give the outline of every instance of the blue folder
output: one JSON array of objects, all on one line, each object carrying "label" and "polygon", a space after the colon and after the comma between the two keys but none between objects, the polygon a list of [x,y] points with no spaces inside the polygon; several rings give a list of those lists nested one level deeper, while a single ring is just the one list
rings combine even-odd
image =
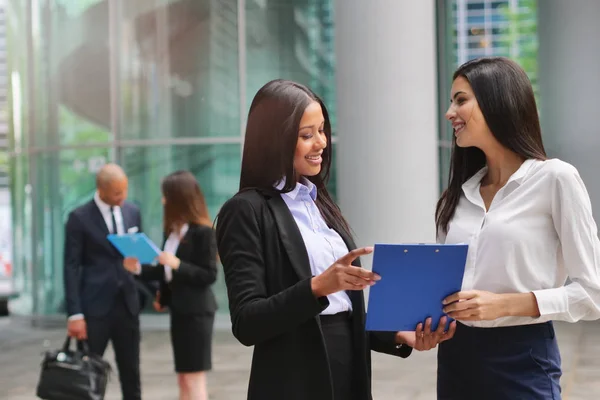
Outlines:
[{"label": "blue folder", "polygon": [[114,234],[109,234],[107,238],[117,249],[124,257],[134,257],[138,259],[141,264],[150,264],[154,262],[156,258],[162,251],[143,233],[131,233],[122,235]]},{"label": "blue folder", "polygon": [[442,310],[442,300],[449,295],[460,291],[465,267],[468,245],[412,244],[375,244],[372,270],[383,278],[370,288],[366,328],[370,331],[414,331],[419,322],[424,322],[428,317],[432,317],[432,329],[436,329],[440,318],[445,315]]}]

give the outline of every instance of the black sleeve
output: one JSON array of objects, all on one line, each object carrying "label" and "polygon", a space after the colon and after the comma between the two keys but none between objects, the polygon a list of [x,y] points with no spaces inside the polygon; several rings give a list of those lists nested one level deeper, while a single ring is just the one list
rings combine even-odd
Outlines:
[{"label": "black sleeve", "polygon": [[244,198],[233,198],[224,205],[220,212],[216,231],[218,247],[224,269],[228,293],[233,334],[244,345],[251,346],[295,329],[301,324],[314,317],[327,307],[329,303],[326,297],[316,298],[312,292],[310,279],[303,280],[281,292],[271,296],[267,295],[265,274],[266,270],[262,246],[262,233],[257,219],[257,215],[251,203]]},{"label": "black sleeve", "polygon": [[371,350],[378,352],[406,358],[412,353],[412,347],[405,345],[398,345],[395,341],[396,332],[369,332],[369,338]]},{"label": "black sleeve", "polygon": [[143,232],[142,220],[141,216],[141,212],[139,208],[137,208],[136,211],[137,211],[138,221],[138,232]]},{"label": "black sleeve", "polygon": [[173,282],[188,282],[194,285],[210,285],[216,281],[217,273],[216,261],[217,257],[217,251],[214,231],[211,227],[198,227],[192,238],[193,251],[190,260],[182,260],[178,269],[173,271]]},{"label": "black sleeve", "polygon": [[162,265],[156,265],[143,264],[141,267],[141,273],[138,275],[133,275],[139,277],[139,279],[146,281],[160,281],[164,280],[164,269]]},{"label": "black sleeve", "polygon": [[64,280],[66,307],[68,316],[82,313],[80,298],[80,276],[83,259],[84,236],[79,218],[73,212],[70,213],[66,224],[65,231],[64,264]]}]

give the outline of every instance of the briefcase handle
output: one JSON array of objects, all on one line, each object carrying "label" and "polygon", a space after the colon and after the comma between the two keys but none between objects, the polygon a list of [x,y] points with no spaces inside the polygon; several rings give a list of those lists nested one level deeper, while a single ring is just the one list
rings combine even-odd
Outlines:
[{"label": "briefcase handle", "polygon": [[[78,349],[86,355],[90,354],[89,346],[87,340],[81,340],[77,339],[77,345]],[[65,352],[69,351],[71,344],[71,337],[67,335],[65,342],[63,346],[63,352]]]}]

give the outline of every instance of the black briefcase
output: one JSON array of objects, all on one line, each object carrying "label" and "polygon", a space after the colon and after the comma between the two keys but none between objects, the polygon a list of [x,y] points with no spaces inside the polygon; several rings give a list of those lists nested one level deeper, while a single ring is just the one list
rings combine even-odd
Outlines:
[{"label": "black briefcase", "polygon": [[39,381],[37,388],[37,396],[42,399],[49,400],[103,400],[111,369],[110,364],[99,356],[90,352],[86,341],[77,341],[77,350],[70,350],[71,338],[67,337],[62,349],[49,351],[44,354]]}]

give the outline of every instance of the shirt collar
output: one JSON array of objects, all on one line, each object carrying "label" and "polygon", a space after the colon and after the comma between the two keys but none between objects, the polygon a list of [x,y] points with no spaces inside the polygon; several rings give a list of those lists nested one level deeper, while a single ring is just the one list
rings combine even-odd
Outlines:
[{"label": "shirt collar", "polygon": [[[98,192],[96,191],[94,195],[94,199],[95,203],[102,213],[111,211],[111,206],[103,201],[100,197]],[[121,208],[118,206],[114,206],[115,211],[116,210]]]},{"label": "shirt collar", "polygon": [[188,223],[184,223],[186,224],[182,225],[179,232],[172,231],[169,236],[172,237],[179,239],[181,239],[185,236],[189,229],[189,225]]},{"label": "shirt collar", "polygon": [[527,175],[527,173],[530,169],[532,165],[538,162],[540,160],[533,158],[524,161],[523,163],[515,173],[510,177],[508,182],[512,181],[517,183],[520,184]]},{"label": "shirt collar", "polygon": [[[470,200],[476,197],[475,193],[479,191],[481,181],[489,169],[486,165],[465,182],[462,186],[463,191]],[[517,170],[513,173],[509,179],[506,184],[507,185],[512,182],[519,184],[523,181],[532,164],[539,160],[533,158],[525,160]]]},{"label": "shirt collar", "polygon": [[181,227],[179,234],[180,234],[180,237],[182,237],[186,234],[189,229],[189,225],[190,224],[186,223]]},{"label": "shirt collar", "polygon": [[[297,196],[301,193],[310,195],[314,202],[317,197],[317,189],[316,185],[307,179],[303,177],[301,179],[290,192],[282,193],[287,196],[293,200],[296,200]],[[276,189],[281,190],[284,186],[286,181],[285,177],[279,181],[275,187]]]},{"label": "shirt collar", "polygon": [[480,183],[482,179],[485,175],[487,173],[488,169],[487,165],[486,165],[477,172],[462,185],[462,187],[463,191],[468,192],[479,189]]}]

